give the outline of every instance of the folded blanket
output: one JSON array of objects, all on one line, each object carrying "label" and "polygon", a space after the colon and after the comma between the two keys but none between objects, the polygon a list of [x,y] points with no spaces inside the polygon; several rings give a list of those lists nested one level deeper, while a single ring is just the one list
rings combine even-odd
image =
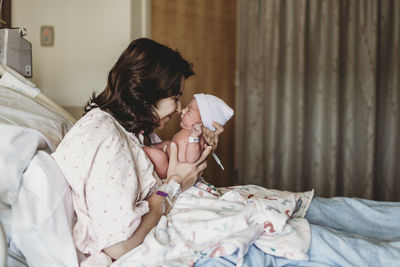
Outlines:
[{"label": "folded blanket", "polygon": [[231,254],[238,250],[238,259],[237,266],[241,265],[243,257],[253,243],[266,253],[291,259],[306,260],[311,238],[309,223],[303,218],[312,199],[313,191],[301,193],[296,193],[266,189],[255,185],[229,187],[217,189],[205,182],[200,182],[181,194],[175,203],[174,207],[168,215],[161,218],[159,223],[147,236],[142,244],[112,264],[112,266],[191,266],[202,257],[217,257]]}]

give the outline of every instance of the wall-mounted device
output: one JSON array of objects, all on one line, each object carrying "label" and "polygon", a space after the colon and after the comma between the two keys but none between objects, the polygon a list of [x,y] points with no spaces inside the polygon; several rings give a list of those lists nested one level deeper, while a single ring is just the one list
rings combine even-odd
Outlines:
[{"label": "wall-mounted device", "polygon": [[18,28],[8,28],[4,29],[0,29],[0,64],[6,65],[10,67],[25,77],[30,78],[32,77],[32,46],[30,42],[23,38],[24,35],[22,29]]}]

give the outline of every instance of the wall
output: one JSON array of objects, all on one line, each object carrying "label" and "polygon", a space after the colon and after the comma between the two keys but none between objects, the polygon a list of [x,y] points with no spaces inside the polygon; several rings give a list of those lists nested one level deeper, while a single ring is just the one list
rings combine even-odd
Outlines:
[{"label": "wall", "polygon": [[[33,65],[33,74],[32,81],[49,97],[59,104],[74,112],[78,109],[77,118],[82,108],[90,97],[93,91],[99,92],[104,88],[109,70],[122,52],[133,38],[137,38],[146,29],[142,24],[143,20],[137,10],[143,10],[145,0],[121,0],[117,1],[99,0],[87,0],[83,1],[75,0],[64,1],[60,0],[13,0],[12,5],[12,27],[26,27],[28,34],[24,37],[32,43]],[[55,39],[54,46],[46,47],[40,45],[40,29],[41,25],[53,25],[55,30]]]},{"label": "wall", "polygon": [[[195,93],[203,93],[215,95],[223,99],[229,105],[235,109],[235,80],[236,28],[236,1],[228,0],[167,0],[152,0],[152,7],[151,30],[153,39],[169,46],[174,49],[178,49],[189,62],[193,63],[195,75],[185,82],[185,89],[182,99],[182,104],[186,105]],[[211,157],[208,161],[208,167],[204,174],[207,181],[217,186],[231,185],[234,178],[234,157],[235,151],[234,140],[235,118],[233,118],[224,126],[224,132],[221,136],[216,153],[222,161],[225,170],[221,169]],[[180,120],[179,116],[174,116],[167,126],[159,133],[162,139],[170,139],[180,128],[179,124]]]}]

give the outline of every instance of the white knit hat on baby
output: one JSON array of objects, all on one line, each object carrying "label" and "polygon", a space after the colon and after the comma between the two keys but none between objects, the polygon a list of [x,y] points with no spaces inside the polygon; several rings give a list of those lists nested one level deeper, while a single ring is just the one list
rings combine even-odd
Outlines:
[{"label": "white knit hat on baby", "polygon": [[207,94],[195,94],[194,96],[197,102],[204,127],[205,127],[215,132],[215,128],[212,126],[212,122],[217,122],[221,125],[224,126],[227,121],[234,115],[234,111],[221,99],[215,96]]}]

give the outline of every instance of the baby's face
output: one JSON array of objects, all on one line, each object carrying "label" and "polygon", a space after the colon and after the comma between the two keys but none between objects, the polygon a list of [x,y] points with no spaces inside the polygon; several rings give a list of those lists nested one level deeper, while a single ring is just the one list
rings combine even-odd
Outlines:
[{"label": "baby's face", "polygon": [[181,122],[180,124],[183,129],[191,129],[194,124],[198,123],[202,123],[201,117],[199,109],[197,102],[195,98],[192,98],[188,105],[182,110],[181,117]]}]

